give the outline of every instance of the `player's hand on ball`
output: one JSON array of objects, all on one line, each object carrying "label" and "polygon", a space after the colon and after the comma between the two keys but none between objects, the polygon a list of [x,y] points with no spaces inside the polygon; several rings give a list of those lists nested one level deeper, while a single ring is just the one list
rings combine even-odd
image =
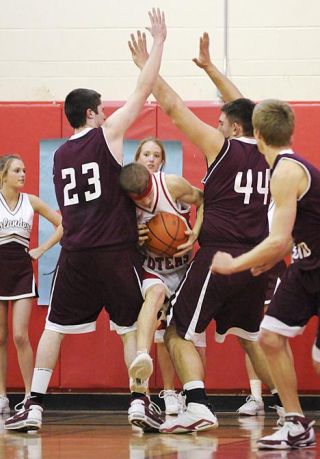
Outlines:
[{"label": "player's hand on ball", "polygon": [[149,231],[148,227],[144,224],[139,224],[138,227],[138,242],[139,246],[142,246],[148,239],[148,235]]},{"label": "player's hand on ball", "polygon": [[178,246],[177,249],[178,251],[172,256],[176,257],[180,257],[184,255],[194,248],[193,247],[193,246],[197,239],[197,237],[194,232],[190,229],[186,229],[188,230],[185,230],[185,235],[188,236],[188,241]]}]

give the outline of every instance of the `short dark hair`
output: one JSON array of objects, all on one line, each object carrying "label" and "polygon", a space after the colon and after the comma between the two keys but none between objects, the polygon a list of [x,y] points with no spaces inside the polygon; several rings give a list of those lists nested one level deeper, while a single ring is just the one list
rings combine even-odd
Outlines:
[{"label": "short dark hair", "polygon": [[120,174],[120,185],[126,193],[133,193],[137,195],[141,195],[145,190],[149,182],[150,178],[150,173],[148,169],[144,165],[134,162],[123,167]]},{"label": "short dark hair", "polygon": [[86,123],[86,115],[87,109],[92,109],[95,113],[99,113],[97,108],[101,103],[101,95],[97,92],[93,90],[89,89],[82,88],[78,88],[73,90],[66,96],[64,108],[65,114],[71,126],[76,129],[85,125]]},{"label": "short dark hair", "polygon": [[254,129],[258,131],[267,145],[275,147],[284,147],[290,145],[295,125],[295,118],[293,110],[288,103],[275,99],[268,99],[257,104],[254,110],[253,117],[253,123]]},{"label": "short dark hair", "polygon": [[252,138],[253,134],[252,116],[255,104],[252,100],[245,98],[240,98],[233,101],[227,103],[222,106],[221,110],[226,116],[231,124],[235,122],[242,126],[244,136],[251,136]]}]

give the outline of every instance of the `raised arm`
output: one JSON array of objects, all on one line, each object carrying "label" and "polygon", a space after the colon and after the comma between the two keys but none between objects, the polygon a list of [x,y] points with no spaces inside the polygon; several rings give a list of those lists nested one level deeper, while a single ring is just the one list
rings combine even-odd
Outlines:
[{"label": "raised arm", "polygon": [[153,9],[149,14],[151,26],[147,28],[153,38],[153,43],[150,54],[147,59],[143,68],[138,78],[136,87],[134,91],[123,106],[106,119],[104,126],[107,138],[113,151],[118,157],[122,155],[122,144],[124,133],[137,118],[147,98],[151,93],[159,71],[162,55],[164,42],[166,38],[166,27],[164,13],[157,9]]},{"label": "raised arm", "polygon": [[[166,83],[164,79],[158,76],[152,92],[159,103],[163,111],[170,117],[172,121],[188,138],[194,144],[203,152],[207,160],[209,166],[212,163],[220,151],[225,140],[222,134],[216,129],[205,123],[194,115],[192,111],[187,107],[179,95]],[[131,36],[131,42],[129,42],[129,47],[131,51],[133,60],[138,67],[143,70],[148,58],[145,35],[138,34],[137,37]]]},{"label": "raised arm", "polygon": [[210,42],[209,35],[205,31],[200,39],[199,48],[199,54],[198,58],[194,58],[193,61],[196,65],[204,70],[215,85],[220,93],[221,97],[224,102],[230,102],[239,98],[242,98],[243,96],[236,86],[215,66],[211,59],[209,50]]}]

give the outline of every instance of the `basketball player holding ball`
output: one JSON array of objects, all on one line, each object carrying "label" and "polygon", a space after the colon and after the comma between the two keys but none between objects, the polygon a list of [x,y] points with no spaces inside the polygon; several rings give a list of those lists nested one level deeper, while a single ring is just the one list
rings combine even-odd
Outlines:
[{"label": "basketball player holding ball", "polygon": [[[135,384],[141,385],[143,380],[147,391],[148,380],[153,370],[153,363],[149,353],[158,324],[158,315],[161,310],[166,299],[170,297],[179,285],[185,273],[192,256],[192,243],[196,240],[200,228],[196,223],[192,231],[188,222],[191,203],[198,207],[202,204],[203,197],[201,190],[193,186],[182,177],[174,175],[167,175],[160,171],[151,174],[147,167],[136,162],[129,164],[122,169],[120,176],[120,183],[122,187],[136,204],[138,225],[140,230],[141,240],[148,241],[148,231],[145,226],[154,216],[164,212],[178,216],[187,227],[188,241],[180,246],[181,248],[188,247],[189,251],[180,250],[181,256],[172,257],[165,253],[151,251],[145,243],[144,253],[142,293],[145,300],[142,307],[138,318],[137,335],[137,356],[132,363],[129,370],[131,389],[134,393]],[[146,414],[143,408],[143,400],[136,399],[131,405],[129,412],[129,421],[133,424],[144,427],[144,423],[150,424],[150,420],[145,419]],[[198,339],[203,340],[203,336],[195,336],[195,345]],[[170,221],[163,216],[166,225],[170,225]]]},{"label": "basketball player holding ball", "polygon": [[[163,389],[158,396],[164,399],[165,409],[166,414],[173,415],[178,414],[183,409],[184,401],[180,394],[176,392],[174,387],[175,371],[173,364],[163,339],[166,323],[165,309],[167,308],[166,301],[162,310],[161,321],[155,333],[154,338],[157,348],[157,357],[163,383]],[[145,165],[151,173],[160,172],[163,168],[166,161],[166,153],[163,143],[155,137],[145,137],[139,144],[135,154],[134,159],[137,163]],[[204,364],[205,360],[206,337],[204,333],[197,336],[195,344]],[[157,272],[156,267],[153,273],[156,277],[150,279],[150,266],[144,272],[150,285],[150,291],[153,285],[158,284],[157,288],[159,288],[159,281],[161,278],[157,274],[161,276],[161,272]],[[148,247],[150,247],[150,232],[145,224],[139,224],[140,241],[145,242],[149,242]],[[186,269],[186,264],[183,264],[178,270],[180,276]],[[143,249],[146,253],[147,248],[145,243]],[[149,222],[148,225],[155,220],[153,217]],[[172,217],[177,217],[177,214],[171,214]],[[162,214],[157,214],[157,217],[162,217]],[[174,279],[178,278],[173,273]],[[147,264],[147,258],[145,258],[145,264]],[[179,221],[184,225],[183,220]],[[167,277],[171,277],[170,272]],[[147,291],[146,296],[149,296]]]}]

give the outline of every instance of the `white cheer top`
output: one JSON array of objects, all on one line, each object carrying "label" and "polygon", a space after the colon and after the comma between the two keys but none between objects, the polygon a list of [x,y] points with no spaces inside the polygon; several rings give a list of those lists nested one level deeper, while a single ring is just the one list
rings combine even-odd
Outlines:
[{"label": "white cheer top", "polygon": [[0,245],[6,244],[11,242],[15,242],[25,246],[29,247],[30,236],[33,222],[34,212],[33,208],[30,202],[28,194],[24,193],[19,194],[18,202],[13,210],[10,209],[2,193],[0,191]]}]

